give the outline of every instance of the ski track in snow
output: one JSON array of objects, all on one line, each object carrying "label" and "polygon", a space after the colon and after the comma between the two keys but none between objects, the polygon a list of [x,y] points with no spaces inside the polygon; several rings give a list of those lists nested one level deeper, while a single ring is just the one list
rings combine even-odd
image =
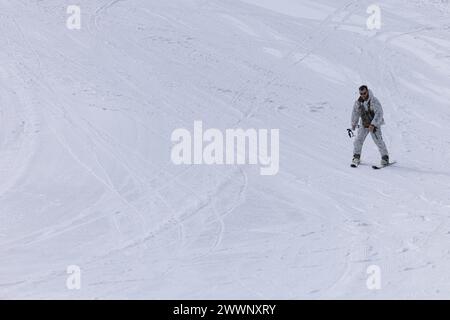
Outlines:
[{"label": "ski track in snow", "polygon": [[[431,2],[381,1],[383,24],[379,31],[366,30],[366,1],[300,1],[294,9],[280,7],[290,2],[220,1],[172,1],[168,3],[147,0],[81,1],[83,30],[73,31],[65,29],[65,6],[48,0],[33,3],[5,1],[1,3],[0,109],[0,298],[147,298],[174,299],[223,298],[286,299],[309,298],[448,298],[450,257],[449,188],[449,98],[449,4]],[[192,128],[193,120],[203,120],[207,127],[279,128],[281,132],[281,173],[272,177],[261,177],[255,168],[210,166],[177,167],[170,163],[170,133],[178,127]],[[384,106],[386,122],[383,133],[396,165],[376,172],[366,165],[349,169],[352,145],[345,133],[357,88],[363,82],[369,85]],[[66,267],[75,264],[82,268],[82,290],[66,290]],[[381,266],[383,290],[366,289],[367,269],[371,265]],[[364,164],[377,164],[379,157],[369,137],[364,150]],[[308,18],[298,12],[317,13]]]}]

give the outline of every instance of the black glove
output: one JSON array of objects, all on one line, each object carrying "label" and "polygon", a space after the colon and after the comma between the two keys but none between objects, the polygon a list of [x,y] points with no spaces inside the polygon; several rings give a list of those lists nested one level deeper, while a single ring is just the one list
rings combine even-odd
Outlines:
[{"label": "black glove", "polygon": [[347,129],[348,134],[351,139],[354,135],[353,131],[351,130],[353,129]]}]

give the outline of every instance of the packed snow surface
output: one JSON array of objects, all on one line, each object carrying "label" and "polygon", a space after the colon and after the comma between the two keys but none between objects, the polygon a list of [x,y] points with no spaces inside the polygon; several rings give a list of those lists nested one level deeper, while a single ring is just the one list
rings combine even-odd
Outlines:
[{"label": "packed snow surface", "polygon": [[[292,0],[80,0],[81,30],[66,28],[68,0],[0,0],[0,298],[61,298],[218,299],[427,298],[450,298],[450,5],[448,0],[380,0],[381,28],[369,30],[366,23],[372,1]],[[253,165],[175,165],[171,160],[171,134],[177,127],[192,130],[195,120],[209,128],[280,129],[280,169],[277,175],[263,176]],[[360,168],[351,169],[352,141],[347,135],[351,110],[361,84],[367,84],[382,103],[386,119],[383,134],[395,166],[373,171],[370,166],[381,159],[373,142],[367,138]],[[80,289],[69,290],[72,266],[80,267]],[[371,270],[379,270],[381,288],[372,291],[370,284]]]}]

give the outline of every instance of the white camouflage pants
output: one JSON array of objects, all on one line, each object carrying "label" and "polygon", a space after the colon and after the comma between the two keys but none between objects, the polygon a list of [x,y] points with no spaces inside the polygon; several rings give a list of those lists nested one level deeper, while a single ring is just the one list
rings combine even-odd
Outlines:
[{"label": "white camouflage pants", "polygon": [[[367,136],[369,133],[369,129],[361,126],[358,130],[355,141],[354,142],[354,154],[358,154],[361,155],[362,148],[365,140]],[[382,156],[388,155],[388,151],[382,137],[382,133],[380,128],[377,128],[375,133],[371,132],[371,135],[374,142],[378,148],[381,155]]]}]

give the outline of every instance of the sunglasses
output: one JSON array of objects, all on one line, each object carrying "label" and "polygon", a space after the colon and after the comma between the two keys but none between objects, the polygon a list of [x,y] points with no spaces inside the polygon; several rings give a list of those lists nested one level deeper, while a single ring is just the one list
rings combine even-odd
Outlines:
[{"label": "sunglasses", "polygon": [[360,92],[361,97],[362,96],[366,96],[368,93],[368,91],[364,91],[366,92]]}]

